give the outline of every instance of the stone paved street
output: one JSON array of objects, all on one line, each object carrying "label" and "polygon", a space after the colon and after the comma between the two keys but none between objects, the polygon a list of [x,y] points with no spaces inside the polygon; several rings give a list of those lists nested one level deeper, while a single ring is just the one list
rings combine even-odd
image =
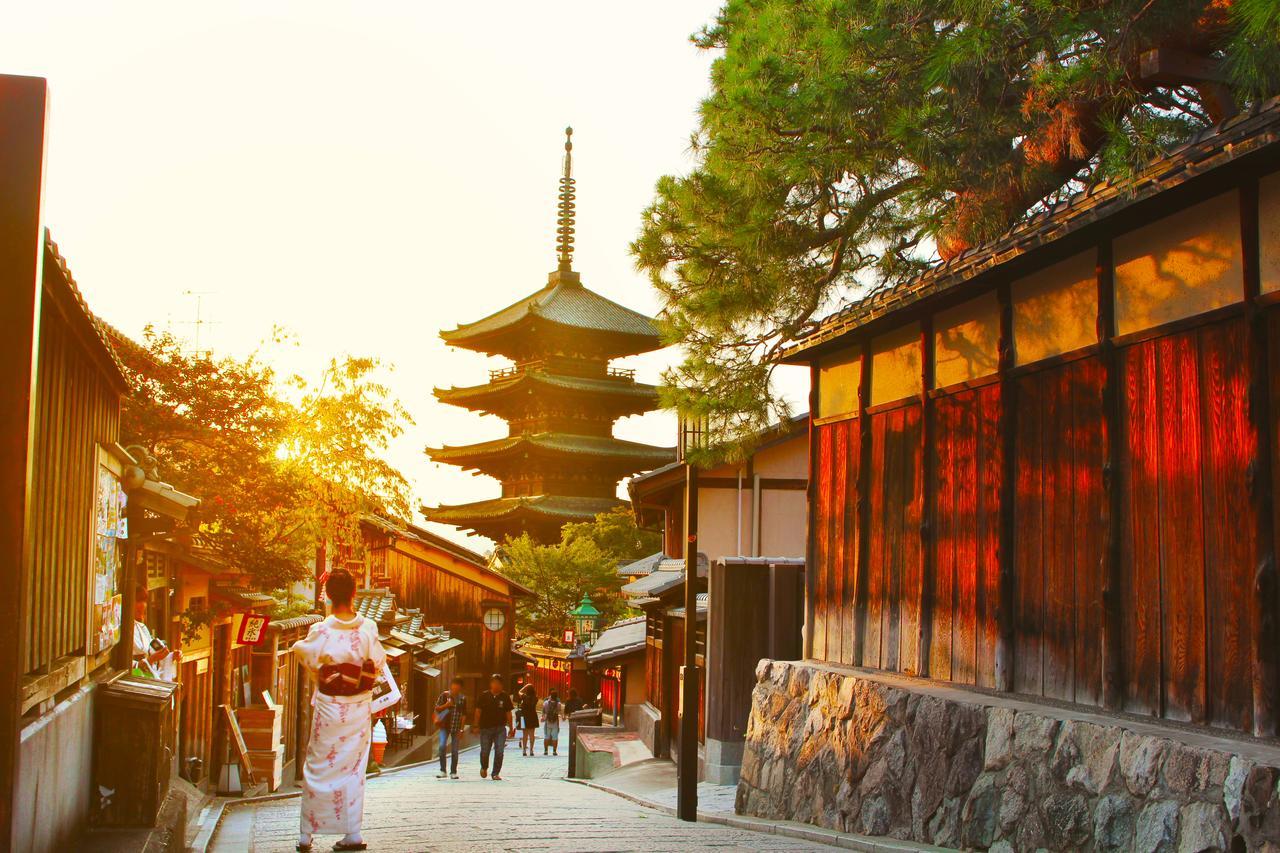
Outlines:
[{"label": "stone paved street", "polygon": [[[513,757],[509,750],[502,783],[479,779],[477,752],[464,753],[460,781],[436,780],[434,764],[369,780],[366,803],[365,836],[371,851],[649,851],[692,850],[790,851],[831,849],[813,842],[706,823],[689,824],[608,793],[562,780],[566,758],[522,758],[517,747]],[[210,849],[219,853],[250,850],[254,853],[282,853],[295,849],[299,800],[291,798],[228,811]],[[314,850],[327,851],[336,838],[317,837]]]}]

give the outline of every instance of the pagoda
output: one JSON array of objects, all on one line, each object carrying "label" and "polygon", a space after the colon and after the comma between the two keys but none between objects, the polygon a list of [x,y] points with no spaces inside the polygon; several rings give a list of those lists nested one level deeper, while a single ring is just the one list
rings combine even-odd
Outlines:
[{"label": "pagoda", "polygon": [[508,437],[471,445],[427,448],[431,459],[497,478],[502,484],[501,497],[475,503],[422,509],[427,519],[467,529],[496,540],[525,533],[542,543],[557,541],[564,523],[587,520],[622,503],[615,494],[621,478],[663,465],[674,458],[673,450],[622,440],[612,436],[613,421],[657,408],[657,388],[636,382],[634,371],[610,367],[610,360],[661,348],[659,333],[652,319],[622,306],[586,288],[572,266],[575,200],[570,127],[567,131],[559,197],[557,227],[558,266],[541,290],[483,319],[440,334],[447,344],[509,359],[513,365],[491,370],[488,384],[434,390],[440,401],[502,418],[510,424]]}]

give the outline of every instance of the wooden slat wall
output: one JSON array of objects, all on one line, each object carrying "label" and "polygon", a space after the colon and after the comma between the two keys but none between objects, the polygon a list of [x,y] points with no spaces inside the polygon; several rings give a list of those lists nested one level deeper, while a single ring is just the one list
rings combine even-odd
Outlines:
[{"label": "wooden slat wall", "polygon": [[[1118,644],[1116,697],[1108,707],[1246,732],[1268,729],[1263,710],[1280,700],[1268,694],[1257,645],[1267,629],[1257,614],[1280,609],[1254,575],[1267,569],[1266,522],[1254,523],[1261,506],[1280,524],[1280,504],[1257,500],[1257,489],[1280,490],[1280,302],[1259,301],[1265,322],[1251,324],[1242,293],[1241,310],[1228,309],[1115,341],[1116,408],[1110,415],[1104,402],[1109,350],[1085,349],[1034,365],[1004,368],[999,380],[947,388],[929,395],[932,441],[926,466],[920,402],[868,409],[865,394],[854,417],[813,426],[812,657],[836,663],[856,664],[988,687],[998,687],[995,666],[1001,595],[1001,518],[1011,518],[1009,603],[1013,691],[1100,707],[1103,703],[1103,635],[1109,631]],[[1250,389],[1259,370],[1269,386],[1268,422],[1251,420]],[[1120,628],[1105,627],[1103,593],[1114,561]],[[1002,391],[1012,396],[1011,432],[1001,438]],[[1115,468],[1108,474],[1107,419],[1114,418]],[[1271,358],[1254,356],[1255,335],[1266,335]],[[1115,552],[1108,552],[1111,507],[1115,514]],[[929,548],[929,577],[922,577],[923,548]],[[1004,470],[1012,472],[1009,491],[1001,487]],[[859,556],[859,530],[868,539]]]},{"label": "wooden slat wall", "polygon": [[1101,695],[1100,645],[1094,640],[1101,633],[1102,505],[1101,475],[1103,450],[1100,431],[1103,375],[1099,361],[1092,357],[1028,374],[1019,380],[1016,451],[1018,478],[1015,509],[1015,546],[1016,614],[1014,660],[1014,689],[1020,692],[1097,705]]},{"label": "wooden slat wall", "polygon": [[1205,722],[1247,730],[1251,724],[1251,703],[1249,637],[1252,627],[1248,604],[1256,553],[1252,527],[1241,522],[1248,514],[1249,466],[1257,448],[1248,426],[1248,329],[1237,319],[1131,345],[1122,350],[1125,400],[1121,439],[1123,486],[1129,507],[1122,544],[1124,565],[1132,566],[1123,598],[1135,618],[1124,636],[1127,709],[1185,721]]},{"label": "wooden slat wall", "polygon": [[[32,515],[34,540],[29,582],[24,585],[25,630],[23,663],[26,674],[37,673],[61,657],[85,651],[88,626],[87,608],[93,567],[94,531],[93,517],[97,478],[97,449],[117,441],[119,426],[119,396],[73,334],[51,299],[46,299],[41,316]],[[46,257],[45,276],[58,275],[57,267]]]},{"label": "wooden slat wall", "polygon": [[935,559],[929,675],[934,678],[994,688],[994,656],[997,633],[999,513],[1001,454],[998,430],[1000,385],[992,384],[974,389],[965,389],[943,395],[934,400],[937,442],[937,485],[933,513]]}]

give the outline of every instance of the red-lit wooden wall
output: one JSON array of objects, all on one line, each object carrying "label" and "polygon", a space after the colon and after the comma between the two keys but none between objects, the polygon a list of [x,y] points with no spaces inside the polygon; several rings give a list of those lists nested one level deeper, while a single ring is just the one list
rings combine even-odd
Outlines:
[{"label": "red-lit wooden wall", "polygon": [[[1280,479],[1280,429],[1280,174],[1181,199],[1186,218],[1152,221],[1180,209],[1175,204],[1058,252],[1003,279],[990,274],[963,295],[913,309],[847,336],[848,347],[814,360],[809,603],[808,657],[840,664],[857,665],[1260,734],[1275,734],[1277,614],[1274,532],[1280,513],[1271,495]],[[1036,303],[1040,290],[1018,284],[1054,265],[1066,282],[1073,257],[1085,276],[1052,292],[1087,304],[1088,340],[1058,352],[1057,303]],[[952,345],[943,311],[960,312],[972,300],[973,321],[957,313],[956,327],[981,345],[986,322],[991,353],[970,379],[943,382],[936,347]],[[895,401],[877,399],[875,370],[882,364],[914,379]],[[1199,220],[1212,224],[1151,261],[1143,247]],[[1015,329],[1032,329],[1041,340],[1018,347]],[[1159,290],[1175,275],[1172,295]],[[899,342],[880,343],[893,330]]]}]

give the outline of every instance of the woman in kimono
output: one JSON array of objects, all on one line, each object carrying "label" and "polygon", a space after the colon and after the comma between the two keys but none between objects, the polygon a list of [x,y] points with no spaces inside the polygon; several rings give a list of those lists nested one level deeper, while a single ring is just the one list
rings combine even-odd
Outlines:
[{"label": "woman in kimono", "polygon": [[318,685],[313,699],[313,724],[303,771],[304,789],[301,803],[300,834],[297,851],[308,853],[314,834],[344,834],[333,850],[366,850],[361,830],[364,801],[365,774],[371,739],[370,695],[377,677],[382,671],[386,655],[379,641],[376,623],[355,613],[352,607],[356,581],[346,569],[334,569],[324,585],[331,606],[330,615],[312,627],[307,637],[292,646],[306,668],[314,674]]}]

